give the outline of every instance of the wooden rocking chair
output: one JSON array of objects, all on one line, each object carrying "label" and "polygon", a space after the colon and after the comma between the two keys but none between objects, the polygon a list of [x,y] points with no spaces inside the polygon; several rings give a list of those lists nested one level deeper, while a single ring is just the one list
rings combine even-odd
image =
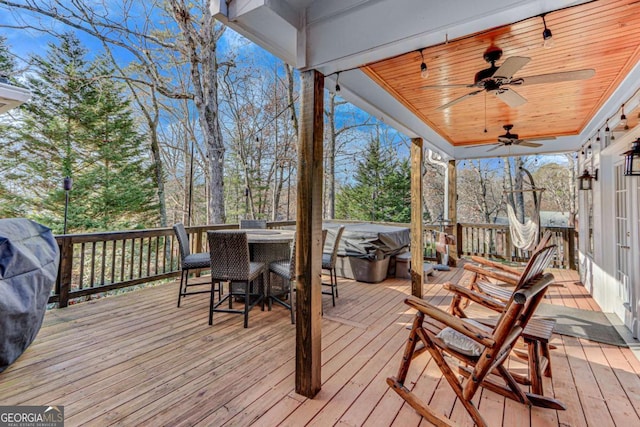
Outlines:
[{"label": "wooden rocking chair", "polygon": [[[530,271],[523,275],[521,284],[506,305],[499,320],[493,328],[456,317],[424,301],[411,297],[404,302],[417,310],[405,349],[403,358],[397,376],[388,378],[386,383],[426,419],[438,426],[454,425],[449,419],[441,417],[404,385],[412,360],[426,349],[434,359],[448,382],[477,426],[488,426],[472,401],[480,386],[524,404],[560,410],[566,409],[564,404],[552,398],[523,391],[504,364],[544,295],[545,291],[554,278],[552,274],[534,274]],[[445,357],[445,353],[459,360],[458,370],[462,376],[460,380]],[[422,345],[418,346],[418,340]]]},{"label": "wooden rocking chair", "polygon": [[[505,302],[509,299],[514,289],[508,289],[491,282],[491,279],[507,285],[516,286],[524,270],[512,267],[478,256],[472,256],[471,260],[480,265],[469,264],[465,264],[464,269],[473,273],[470,282],[469,287],[474,290]],[[552,232],[546,231],[533,251],[532,255],[549,246],[552,236]],[[548,259],[547,265],[550,263],[553,257]]]},{"label": "wooden rocking chair", "polygon": [[[529,376],[518,375],[514,374],[515,379],[522,384],[532,386],[532,392],[542,395],[544,394],[542,375],[552,378],[550,351],[552,347],[549,343],[556,323],[555,319],[532,318],[522,336],[525,345],[516,350],[515,354],[527,360],[529,365]],[[502,313],[505,309],[507,303],[513,296],[514,288],[508,288],[482,281],[472,282],[469,288],[450,283],[444,284],[445,288],[454,294],[449,308],[450,313],[461,318],[471,317],[486,325],[495,325],[496,319],[484,316],[479,320],[477,315],[466,312],[469,302],[473,302],[498,313]],[[517,279],[507,283],[512,284],[517,291],[523,283],[521,279],[525,276],[532,277],[536,275],[541,275],[551,262],[556,252],[556,245],[552,245],[536,249],[524,270],[518,272]],[[473,271],[477,271],[484,277],[489,277],[499,280],[508,279],[501,271],[487,270],[473,265]],[[543,242],[548,244],[548,238]]]}]

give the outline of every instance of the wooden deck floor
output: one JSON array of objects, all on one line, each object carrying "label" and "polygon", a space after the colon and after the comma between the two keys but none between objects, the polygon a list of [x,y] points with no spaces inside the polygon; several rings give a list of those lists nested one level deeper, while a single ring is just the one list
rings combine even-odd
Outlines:
[{"label": "wooden deck floor", "polygon": [[[249,329],[243,329],[241,316],[216,313],[213,327],[207,325],[207,295],[188,296],[181,307],[176,309],[177,283],[172,283],[48,312],[38,338],[19,360],[0,375],[0,405],[64,405],[66,426],[85,425],[136,425],[269,426],[273,425],[414,426],[427,424],[386,385],[385,377],[396,374],[412,314],[401,301],[410,291],[409,281],[392,279],[376,285],[341,280],[336,308],[325,296],[322,336],[322,391],[312,400],[294,393],[294,363],[295,327],[290,324],[288,312],[278,306],[271,312],[252,310]],[[640,426],[640,363],[629,349],[554,334],[552,356],[554,380],[545,379],[545,389],[567,404],[567,412],[525,407],[483,389],[479,409],[492,426]],[[420,356],[423,372],[409,372],[417,393],[461,425],[472,424],[427,353]],[[548,302],[597,310],[597,305],[577,282],[576,272],[554,270],[559,286],[551,288]],[[424,286],[428,300],[445,307],[450,297],[439,285],[447,280],[459,281],[463,270],[439,272]]]}]

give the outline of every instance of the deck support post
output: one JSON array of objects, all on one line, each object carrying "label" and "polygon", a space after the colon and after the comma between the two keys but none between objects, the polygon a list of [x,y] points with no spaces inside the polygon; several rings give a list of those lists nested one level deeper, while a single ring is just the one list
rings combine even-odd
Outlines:
[{"label": "deck support post", "polygon": [[454,236],[454,247],[449,249],[449,258],[454,266],[460,258],[462,248],[458,244],[459,240],[458,237],[459,231],[457,225],[457,181],[456,160],[449,160],[447,167],[447,171],[448,189],[446,197],[448,198],[448,215],[449,223],[446,232]]},{"label": "deck support post", "polygon": [[423,154],[423,139],[414,137],[411,141],[411,148],[410,152],[411,160],[411,258],[411,291],[414,296],[422,299],[423,293],[423,277],[424,273],[423,268],[423,205],[422,176]]},{"label": "deck support post", "polygon": [[322,241],[322,196],[323,174],[323,114],[324,76],[315,70],[301,72],[300,125],[298,147],[298,164],[296,246],[296,359],[295,388],[297,393],[310,398],[314,397],[321,389],[321,332],[322,310],[321,277]]}]

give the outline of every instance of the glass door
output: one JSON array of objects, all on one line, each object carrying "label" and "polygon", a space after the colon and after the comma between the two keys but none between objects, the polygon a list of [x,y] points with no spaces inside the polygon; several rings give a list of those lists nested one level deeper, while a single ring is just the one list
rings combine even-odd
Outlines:
[{"label": "glass door", "polygon": [[[631,195],[628,189],[628,179],[624,174],[624,165],[621,163],[615,166],[615,234],[616,252],[615,257],[616,265],[615,276],[617,284],[617,296],[620,303],[615,305],[616,313],[621,319],[625,319],[625,323],[630,320],[629,311],[632,310],[631,304],[630,269],[631,237],[629,220],[630,210],[630,204],[629,200]],[[629,329],[633,327],[633,324],[628,324]]]}]

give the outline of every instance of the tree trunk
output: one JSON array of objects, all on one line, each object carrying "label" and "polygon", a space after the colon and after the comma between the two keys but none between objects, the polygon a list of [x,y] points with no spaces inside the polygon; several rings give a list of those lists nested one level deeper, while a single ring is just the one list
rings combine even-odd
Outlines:
[{"label": "tree trunk", "polygon": [[219,121],[218,108],[218,65],[216,55],[216,42],[219,35],[216,35],[215,22],[208,7],[203,7],[203,19],[199,34],[193,26],[194,19],[190,16],[189,7],[182,1],[170,0],[174,17],[180,28],[185,41],[186,55],[189,59],[191,77],[194,93],[194,101],[199,113],[199,121],[207,153],[209,176],[210,180],[208,189],[209,199],[209,223],[225,223],[224,198],[224,145]]}]

